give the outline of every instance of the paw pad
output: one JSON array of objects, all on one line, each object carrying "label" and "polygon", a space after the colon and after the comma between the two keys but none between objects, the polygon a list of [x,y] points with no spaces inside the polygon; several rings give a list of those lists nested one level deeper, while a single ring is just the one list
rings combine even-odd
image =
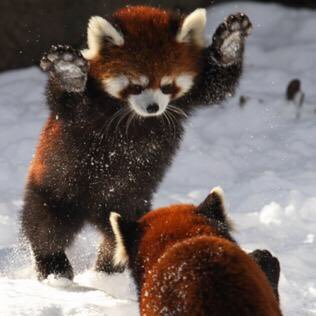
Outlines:
[{"label": "paw pad", "polygon": [[76,92],[83,91],[87,78],[88,67],[88,63],[83,57],[80,52],[67,45],[53,45],[48,53],[45,54],[41,60],[40,65],[43,70],[49,72],[50,76],[65,90],[69,92]]},{"label": "paw pad", "polygon": [[245,38],[251,33],[252,25],[249,19],[244,13],[238,13],[233,15],[228,16],[225,20],[217,29],[213,37],[213,43],[212,45],[214,53],[214,58],[220,63],[224,65],[230,65],[239,61],[241,57],[243,50]]},{"label": "paw pad", "polygon": [[246,36],[250,34],[252,29],[252,25],[248,17],[243,13],[236,13],[238,14],[231,15],[226,18],[224,23],[229,31],[232,32],[240,32],[242,36]]}]

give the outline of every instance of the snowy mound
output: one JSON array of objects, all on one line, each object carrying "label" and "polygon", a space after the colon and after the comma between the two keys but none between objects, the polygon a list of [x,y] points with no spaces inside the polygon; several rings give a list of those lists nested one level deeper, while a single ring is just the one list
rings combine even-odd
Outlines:
[{"label": "snowy mound", "polygon": [[[155,207],[176,202],[200,202],[212,186],[221,185],[224,189],[229,203],[230,214],[237,227],[236,237],[245,249],[267,248],[280,258],[282,269],[280,292],[284,315],[316,315],[316,253],[315,249],[316,221],[316,148],[315,144],[316,126],[316,78],[315,37],[316,21],[314,12],[284,8],[274,5],[235,3],[209,9],[209,36],[226,15],[238,11],[245,11],[254,23],[254,30],[247,46],[244,75],[237,95],[223,106],[199,110],[187,126],[187,132],[181,150],[155,198]],[[128,274],[108,276],[91,272],[99,237],[89,226],[80,234],[74,246],[69,251],[69,256],[74,265],[76,276],[74,282],[51,278],[41,283],[36,281],[29,250],[19,238],[19,213],[27,168],[36,144],[36,140],[47,114],[44,104],[45,77],[36,68],[0,74],[0,296],[0,315],[43,315],[47,316],[76,315],[138,315],[135,290]],[[294,78],[300,78],[306,98],[298,116],[298,107],[285,100],[286,85]],[[246,101],[243,107],[239,106],[240,95]]]}]

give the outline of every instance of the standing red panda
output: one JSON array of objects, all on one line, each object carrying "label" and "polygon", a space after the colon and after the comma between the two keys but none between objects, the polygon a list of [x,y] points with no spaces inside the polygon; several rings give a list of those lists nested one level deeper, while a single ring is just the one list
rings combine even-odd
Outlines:
[{"label": "standing red panda", "polygon": [[28,176],[22,214],[22,230],[32,247],[39,278],[45,278],[51,273],[72,279],[73,271],[65,251],[85,223],[90,223],[102,233],[104,238],[99,250],[96,266],[98,271],[113,272],[112,257],[113,240],[108,221],[109,212],[114,210],[132,219],[138,218],[150,209],[152,196],[171,162],[183,135],[183,125],[188,115],[200,104],[220,103],[228,95],[233,93],[241,74],[245,39],[252,28],[249,20],[243,13],[230,16],[217,28],[211,45],[206,47],[203,33],[206,21],[206,11],[201,8],[186,16],[154,8],[138,6],[124,8],[113,15],[109,21],[99,17],[91,17],[88,28],[88,47],[83,53],[68,46],[54,46],[41,60],[41,68],[49,74],[46,93],[50,114],[41,136]]},{"label": "standing red panda", "polygon": [[[267,278],[254,260],[243,251],[234,241],[230,234],[231,225],[225,213],[224,206],[223,193],[220,188],[215,188],[203,203],[197,207],[192,205],[176,205],[149,212],[136,222],[126,220],[116,213],[111,213],[110,220],[116,241],[114,260],[116,265],[128,265],[136,282],[139,294],[139,301],[141,316],[232,316],[238,315],[245,316],[281,316],[277,298]],[[274,280],[279,280],[277,274]],[[278,267],[278,262],[273,262]]]}]

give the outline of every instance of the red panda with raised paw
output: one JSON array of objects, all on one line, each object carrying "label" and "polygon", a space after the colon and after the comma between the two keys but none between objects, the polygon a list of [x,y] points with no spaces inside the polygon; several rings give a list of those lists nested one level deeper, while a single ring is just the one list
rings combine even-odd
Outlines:
[{"label": "red panda with raised paw", "polygon": [[42,133],[30,169],[26,187],[22,217],[22,230],[31,244],[39,279],[46,278],[50,273],[72,279],[73,271],[65,252],[85,223],[90,223],[103,234],[103,241],[99,249],[96,265],[98,271],[112,272],[116,271],[112,264],[113,239],[108,221],[109,213],[113,210],[131,219],[136,219],[150,210],[152,197],[179,147],[186,119],[198,105],[219,103],[234,92],[241,74],[245,40],[251,29],[251,23],[246,15],[239,13],[228,17],[216,30],[212,43],[208,46],[204,38],[206,10],[198,9],[187,16],[151,7],[136,6],[121,9],[107,20],[101,17],[92,17],[88,26],[88,48],[81,52],[69,46],[54,46],[41,60],[41,68],[49,74],[46,95],[50,114]]},{"label": "red panda with raised paw", "polygon": [[[114,260],[116,265],[128,265],[136,282],[138,288],[140,312],[142,316],[233,316],[237,315],[246,316],[281,316],[278,300],[268,279],[257,263],[238,246],[231,236],[231,226],[224,209],[223,191],[219,188],[215,188],[203,203],[197,207],[193,205],[175,205],[152,211],[144,216],[138,222],[126,220],[117,213],[111,213],[110,220],[116,241]],[[266,250],[260,252],[272,263],[271,267],[275,272],[273,279],[277,285],[279,274],[279,264],[276,258],[272,257]],[[260,253],[257,249],[256,256]]]}]

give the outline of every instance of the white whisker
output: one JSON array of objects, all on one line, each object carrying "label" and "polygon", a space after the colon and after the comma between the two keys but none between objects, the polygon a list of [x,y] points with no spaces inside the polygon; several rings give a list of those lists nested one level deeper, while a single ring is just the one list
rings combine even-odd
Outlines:
[{"label": "white whisker", "polygon": [[176,129],[175,118],[171,111],[169,111],[168,109],[165,111],[166,115],[167,116],[171,123],[170,126],[171,124],[173,137],[174,139],[176,135]]},{"label": "white whisker", "polygon": [[127,120],[126,126],[126,130],[125,131],[127,136],[128,136],[128,132],[129,128],[131,125],[135,117],[137,116],[135,112],[134,111],[130,111],[130,114]]},{"label": "white whisker", "polygon": [[115,132],[119,131],[118,130],[120,125],[126,117],[128,117],[131,112],[132,111],[128,108],[127,108],[118,121],[118,122],[115,128]]},{"label": "white whisker", "polygon": [[174,113],[184,116],[186,119],[188,116],[182,109],[169,104],[168,107],[168,109]]}]

